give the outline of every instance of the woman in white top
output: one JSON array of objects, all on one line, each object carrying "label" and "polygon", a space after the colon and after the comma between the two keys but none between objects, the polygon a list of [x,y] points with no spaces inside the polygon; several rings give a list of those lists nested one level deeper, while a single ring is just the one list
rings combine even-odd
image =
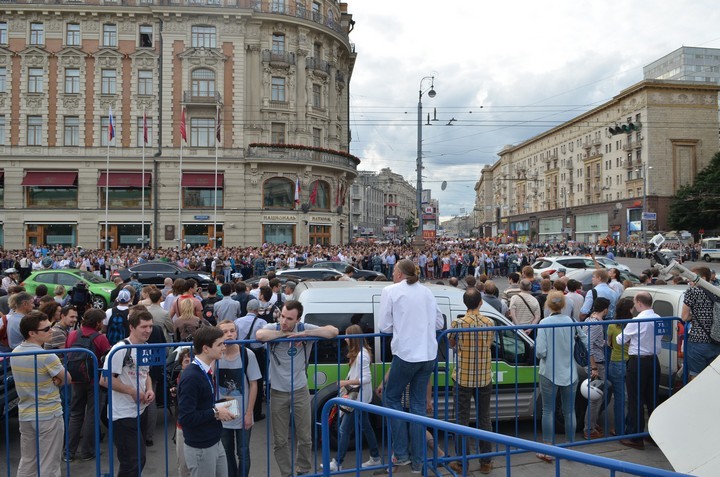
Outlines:
[{"label": "woman in white top", "polygon": [[[339,386],[359,386],[358,393],[355,399],[365,403],[371,402],[373,394],[372,387],[372,378],[370,366],[371,362],[371,351],[366,342],[365,338],[347,338],[345,340],[348,346],[347,356],[349,361],[350,368],[347,379],[339,382]],[[355,426],[355,412],[347,413],[341,411],[340,423],[338,429],[338,460],[333,459],[330,463],[330,471],[336,471],[342,469],[342,464],[349,445],[350,436]],[[377,439],[367,413],[363,413],[359,416],[361,428],[370,449],[370,459],[362,464],[363,468],[381,464]],[[364,333],[359,325],[350,325],[345,332],[346,336]]]}]

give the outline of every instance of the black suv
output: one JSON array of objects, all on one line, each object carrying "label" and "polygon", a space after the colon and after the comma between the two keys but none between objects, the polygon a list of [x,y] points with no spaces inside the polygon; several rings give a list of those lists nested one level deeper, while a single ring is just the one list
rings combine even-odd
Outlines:
[{"label": "black suv", "polygon": [[165,278],[170,278],[174,280],[178,278],[188,279],[193,278],[204,290],[213,281],[210,275],[202,271],[190,270],[179,266],[174,263],[161,261],[151,261],[134,265],[126,269],[116,270],[111,278],[118,276],[126,282],[130,279],[133,273],[137,273],[139,283],[146,285],[154,284],[162,288]]}]

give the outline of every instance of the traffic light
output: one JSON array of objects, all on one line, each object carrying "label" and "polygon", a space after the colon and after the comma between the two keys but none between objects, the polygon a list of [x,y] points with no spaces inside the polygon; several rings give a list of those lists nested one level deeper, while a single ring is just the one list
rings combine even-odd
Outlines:
[{"label": "traffic light", "polygon": [[609,135],[628,134],[634,131],[638,131],[640,127],[630,121],[629,123],[621,125],[610,126],[608,129]]}]

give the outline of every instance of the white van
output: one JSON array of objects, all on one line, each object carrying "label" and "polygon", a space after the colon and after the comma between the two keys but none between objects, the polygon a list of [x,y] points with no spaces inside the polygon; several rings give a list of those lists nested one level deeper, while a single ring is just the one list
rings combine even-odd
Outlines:
[{"label": "white van", "polygon": [[[341,336],[352,323],[358,323],[367,333],[377,333],[381,293],[390,282],[310,282],[300,282],[296,287],[294,297],[302,303],[304,308],[303,321],[320,326],[331,325],[338,327]],[[491,405],[493,418],[503,419],[531,418],[534,414],[540,393],[536,386],[536,372],[534,364],[534,343],[525,333],[512,330],[505,330],[496,334],[492,350],[494,361],[492,367],[494,384]],[[338,394],[336,383],[347,375],[348,367],[346,363],[344,341],[338,355],[338,344],[336,340],[323,340],[316,343],[308,370],[308,382],[310,389],[314,391],[314,408],[318,418],[324,403]],[[449,286],[437,285],[425,285],[431,290],[446,321],[446,328],[450,327],[451,320],[464,315],[467,310],[462,301],[464,290]],[[438,412],[441,419],[455,414],[452,404],[453,391],[444,392],[446,383],[453,384],[449,379],[454,363],[452,352],[448,353],[446,346],[440,345],[438,353],[440,373],[438,377],[440,400]],[[377,337],[370,343],[373,350],[373,374],[374,388],[380,382],[391,361],[390,337]],[[500,326],[510,326],[510,321],[484,302],[480,311]]]},{"label": "white van", "polygon": [[707,262],[710,262],[715,259],[720,259],[720,237],[712,237],[708,238],[704,238],[701,243],[701,252],[700,256]]}]

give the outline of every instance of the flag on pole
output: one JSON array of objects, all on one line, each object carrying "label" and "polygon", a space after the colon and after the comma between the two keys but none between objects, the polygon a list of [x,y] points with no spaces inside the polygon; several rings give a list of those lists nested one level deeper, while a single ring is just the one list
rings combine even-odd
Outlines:
[{"label": "flag on pole", "polygon": [[345,206],[346,198],[346,194],[347,192],[345,184],[343,184],[341,191],[342,202],[341,205],[344,206]]},{"label": "flag on pole", "polygon": [[296,178],[295,190],[294,201],[296,206],[300,204],[300,187],[299,178]]},{"label": "flag on pole", "polygon": [[317,200],[318,186],[319,181],[316,180],[312,191],[309,197],[310,202],[312,205],[316,205]]},{"label": "flag on pole", "polygon": [[340,182],[338,182],[336,190],[336,196],[335,205],[336,207],[339,206],[340,198]]},{"label": "flag on pole", "polygon": [[144,143],[147,144],[149,143],[148,138],[148,128],[146,112],[144,110],[143,117],[143,135]]},{"label": "flag on pole", "polygon": [[108,142],[110,142],[114,139],[115,135],[114,120],[112,112],[112,108],[110,105],[109,110],[108,132]]},{"label": "flag on pole", "polygon": [[183,141],[187,142],[186,122],[185,109],[185,108],[182,108],[180,127],[180,134]]},{"label": "flag on pole", "polygon": [[220,110],[219,105],[216,110],[216,139],[219,144],[221,141],[221,121]]}]

